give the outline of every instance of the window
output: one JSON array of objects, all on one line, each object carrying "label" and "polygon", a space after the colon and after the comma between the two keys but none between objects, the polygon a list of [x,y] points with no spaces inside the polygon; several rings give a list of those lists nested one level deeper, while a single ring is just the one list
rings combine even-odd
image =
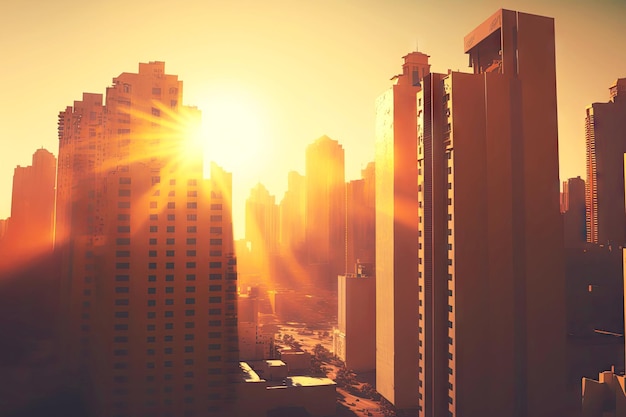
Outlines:
[{"label": "window", "polygon": [[165,290],[166,293],[173,293],[174,291],[174,287],[166,287]]},{"label": "window", "polygon": [[222,256],[222,251],[220,250],[211,250],[209,253],[210,256],[218,257]]},{"label": "window", "polygon": [[164,353],[167,354],[173,354],[173,348],[171,347],[167,347],[165,348],[164,349]]},{"label": "window", "polygon": [[195,281],[196,279],[196,275],[194,274],[187,274],[186,276],[186,280],[189,281]]},{"label": "window", "polygon": [[123,197],[130,197],[130,190],[128,189],[119,189],[118,192],[118,196]]},{"label": "window", "polygon": [[196,266],[196,262],[187,262],[186,265],[187,268],[195,268]]},{"label": "window", "polygon": [[210,262],[209,265],[210,268],[220,268],[222,267],[222,263],[220,262]]},{"label": "window", "polygon": [[170,262],[166,263],[166,269],[174,269],[174,264],[173,262]]},{"label": "window", "polygon": [[126,311],[118,311],[114,313],[114,317],[117,318],[127,318],[129,317],[129,313]]},{"label": "window", "polygon": [[164,336],[164,341],[167,342],[172,342],[174,338],[174,336],[172,335],[168,335]]},{"label": "window", "polygon": [[130,208],[130,202],[128,201],[121,201],[119,202],[118,203],[118,208],[122,208],[120,209],[126,208]]},{"label": "window", "polygon": [[156,275],[149,275],[148,277],[148,281],[151,282],[156,282]]},{"label": "window", "polygon": [[165,277],[165,281],[169,282],[174,281],[174,275],[166,275]]},{"label": "window", "polygon": [[220,296],[211,296],[213,297],[209,297],[209,303],[221,303],[222,299]]},{"label": "window", "polygon": [[164,317],[169,318],[173,317],[174,316],[174,312],[172,311],[165,311],[164,316]]},{"label": "window", "polygon": [[170,209],[175,209],[175,202],[168,202],[167,204],[167,208]]},{"label": "window", "polygon": [[196,233],[197,229],[196,226],[188,226],[187,229],[187,233]]},{"label": "window", "polygon": [[128,306],[129,304],[129,299],[116,299],[115,301],[115,305],[118,306]]},{"label": "window", "polygon": [[185,300],[185,304],[195,304],[195,298],[186,298]]},{"label": "window", "polygon": [[150,238],[149,240],[149,244],[152,245],[156,245],[157,243],[157,239],[155,238]]},{"label": "window", "polygon": [[221,291],[222,289],[222,285],[210,285],[209,287],[209,291]]},{"label": "window", "polygon": [[172,299],[166,299],[165,301],[165,305],[174,305],[174,300]]},{"label": "window", "polygon": [[154,233],[158,232],[158,226],[150,226],[149,228],[149,232]]},{"label": "window", "polygon": [[148,312],[147,314],[147,318],[150,319],[155,319],[156,317],[156,313],[154,312]]},{"label": "window", "polygon": [[212,280],[221,280],[222,278],[222,274],[209,274],[209,279]]},{"label": "window", "polygon": [[129,287],[115,287],[115,293],[129,293]]},{"label": "window", "polygon": [[167,250],[166,252],[166,256],[171,257],[175,256],[175,251],[173,250]]},{"label": "window", "polygon": [[156,294],[156,289],[155,287],[151,287],[147,289],[148,294]]},{"label": "window", "polygon": [[117,282],[124,281],[129,281],[129,275],[116,275],[115,277],[115,281],[119,281]]},{"label": "window", "polygon": [[191,309],[187,309],[189,310],[185,310],[185,316],[189,317],[194,316],[195,316],[195,310]]},{"label": "window", "polygon": [[129,233],[130,231],[130,226],[118,226],[117,229],[118,233]]},{"label": "window", "polygon": [[164,329],[165,328],[167,330],[173,330],[174,326],[174,323],[165,323]]},{"label": "window", "polygon": [[222,239],[210,239],[210,245],[222,245]]},{"label": "window", "polygon": [[213,234],[222,234],[222,227],[211,227],[210,229],[210,233]]},{"label": "window", "polygon": [[196,238],[187,238],[186,243],[186,244],[191,245],[195,245],[196,243]]},{"label": "window", "polygon": [[128,330],[128,325],[126,324],[115,324],[113,329],[117,331]]},{"label": "window", "polygon": [[149,216],[149,220],[153,221],[157,221],[158,219],[158,214],[150,214]]},{"label": "window", "polygon": [[147,303],[148,306],[151,307],[156,306],[156,300],[148,300]]},{"label": "window", "polygon": [[170,221],[175,221],[175,214],[168,214],[167,216],[167,220]]},{"label": "window", "polygon": [[[153,88],[152,89],[152,94],[155,95],[161,95],[161,88],[155,87]],[[154,107],[153,110],[155,110]]]},{"label": "window", "polygon": [[220,315],[221,313],[221,308],[212,308],[214,309],[209,309],[208,313],[210,314],[208,315]]},{"label": "window", "polygon": [[196,221],[197,219],[197,215],[195,214],[187,214],[187,221]]},{"label": "window", "polygon": [[185,292],[191,293],[195,293],[196,287],[194,286],[187,286],[185,290]]},{"label": "window", "polygon": [[175,232],[175,226],[168,226],[167,225],[166,230],[168,233],[172,233]]},{"label": "window", "polygon": [[195,323],[193,322],[185,322],[185,328],[193,328],[195,327]]},{"label": "window", "polygon": [[211,210],[222,210],[222,204],[211,204],[211,207],[210,205]]}]

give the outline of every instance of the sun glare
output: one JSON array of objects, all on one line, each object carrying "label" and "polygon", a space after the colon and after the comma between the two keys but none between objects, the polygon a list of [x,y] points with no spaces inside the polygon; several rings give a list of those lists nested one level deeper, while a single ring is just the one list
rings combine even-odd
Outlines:
[{"label": "sun glare", "polygon": [[206,159],[220,162],[227,170],[239,172],[257,168],[264,160],[269,144],[264,123],[263,109],[259,102],[251,94],[240,91],[229,91],[208,96],[203,103],[199,103],[198,107],[202,112],[202,126],[201,131]]}]

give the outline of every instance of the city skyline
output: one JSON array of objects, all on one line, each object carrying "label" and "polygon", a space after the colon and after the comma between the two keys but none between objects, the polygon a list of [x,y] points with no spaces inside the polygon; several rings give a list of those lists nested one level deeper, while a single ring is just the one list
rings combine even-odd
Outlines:
[{"label": "city skyline", "polygon": [[[458,14],[448,15],[449,8],[402,1],[384,8],[373,3],[311,4],[286,4],[276,1],[260,9],[255,3],[238,5],[247,12],[241,14],[228,6],[211,7],[192,1],[172,10],[157,1],[148,8],[140,3],[124,4],[124,16],[145,15],[147,24],[129,23],[109,32],[91,29],[115,18],[115,7],[77,5],[68,0],[54,5],[41,5],[35,13],[18,4],[7,6],[8,25],[3,26],[0,47],[13,59],[4,64],[3,73],[12,81],[0,101],[6,151],[0,157],[0,218],[9,217],[12,173],[16,165],[26,166],[34,150],[43,146],[57,156],[56,116],[68,103],[80,99],[82,91],[103,94],[102,85],[110,85],[110,73],[135,70],[136,62],[165,61],[169,71],[185,79],[186,103],[202,110],[204,140],[209,136],[205,159],[215,161],[233,174],[233,206],[236,238],[244,237],[244,202],[251,188],[260,181],[279,202],[287,188],[287,172],[294,170],[304,175],[305,146],[324,134],[339,142],[346,151],[346,181],[358,179],[361,171],[374,157],[374,99],[387,88],[387,80],[397,72],[398,57],[416,49],[431,56],[436,71],[458,70],[470,73],[460,39],[472,29],[471,24],[501,7],[555,17],[560,166],[560,180],[585,175],[584,108],[591,103],[604,100],[607,86],[625,75],[615,71],[626,66],[626,57],[614,52],[626,38],[618,29],[620,18],[626,14],[626,4],[609,1],[592,4],[582,2],[492,1],[477,6],[451,1]],[[67,66],[67,55],[43,46],[41,39],[61,47],[67,38],[81,51],[77,66]],[[74,25],[59,27],[61,19],[48,19],[65,10],[73,17]],[[594,51],[594,61],[600,61],[590,78],[588,51]],[[78,35],[89,30],[92,35],[83,38]],[[38,106],[32,106],[32,97],[38,97]],[[119,41],[127,47],[118,49]]]}]

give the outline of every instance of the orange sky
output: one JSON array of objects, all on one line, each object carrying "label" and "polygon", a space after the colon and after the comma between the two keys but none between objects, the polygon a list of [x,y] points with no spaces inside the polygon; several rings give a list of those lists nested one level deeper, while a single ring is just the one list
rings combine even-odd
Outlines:
[{"label": "orange sky", "polygon": [[243,237],[244,201],[252,187],[260,180],[280,202],[286,187],[288,170],[304,171],[305,146],[325,133],[340,142],[346,151],[346,180],[360,177],[360,169],[374,158],[374,101],[390,84],[389,78],[400,71],[401,57],[416,47],[431,56],[432,71],[469,70],[462,48],[464,36],[500,7],[554,17],[556,21],[557,51],[557,77],[561,166],[561,179],[585,174],[584,109],[588,103],[608,100],[608,87],[617,77],[626,77],[626,1],[620,0],[439,1],[371,0],[234,0],[229,2],[208,0],[111,0],[96,2],[68,0],[21,0],[1,5],[0,46],[3,89],[0,99],[1,144],[0,159],[0,218],[9,217],[12,175],[15,165],[28,165],[35,150],[42,146],[57,155],[58,149],[56,126],[58,112],[82,97],[82,92],[102,93],[121,72],[137,72],[139,62],[166,61],[166,73],[176,74],[184,81],[184,103],[202,109],[208,143],[206,160],[214,160],[233,173],[235,229],[236,237]]}]

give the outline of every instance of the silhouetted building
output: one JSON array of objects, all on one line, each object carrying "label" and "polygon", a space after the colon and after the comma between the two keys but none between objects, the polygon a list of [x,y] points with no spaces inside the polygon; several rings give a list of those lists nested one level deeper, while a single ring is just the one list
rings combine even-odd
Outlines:
[{"label": "silhouetted building", "polygon": [[268,190],[260,183],[250,190],[250,195],[246,202],[246,238],[251,247],[251,257],[252,267],[255,272],[261,275],[262,279],[267,280],[271,276],[270,265],[270,260],[276,255],[278,248],[279,216],[279,209],[275,202],[275,197],[269,194]]},{"label": "silhouetted building", "polygon": [[232,176],[213,163],[210,168],[211,180],[203,179],[203,163],[198,143],[193,143],[188,132],[199,123],[199,110],[182,105],[182,82],[174,75],[165,75],[163,61],[139,64],[139,74],[125,73],[113,79],[113,86],[107,88],[105,107],[99,94],[83,94],[83,102],[76,102],[59,115],[59,181],[56,249],[61,253],[64,276],[63,304],[67,306],[62,325],[66,330],[64,349],[71,371],[82,378],[76,381],[85,388],[89,406],[94,416],[191,415],[224,415],[233,399],[234,387],[229,383],[238,367],[237,342],[237,277],[232,235],[231,202]]},{"label": "silhouetted building", "polygon": [[24,262],[30,258],[49,254],[53,247],[53,226],[55,195],[56,169],[56,159],[53,154],[42,148],[33,153],[32,165],[24,167],[18,166],[14,170],[11,207],[10,228],[6,228],[6,239],[3,246],[3,254],[4,262],[13,263]]},{"label": "silhouetted building", "polygon": [[569,180],[563,183],[563,187],[561,207],[561,213],[563,214],[564,234],[564,239],[565,247],[580,247],[585,245],[587,232],[586,227],[585,183],[580,177],[567,179]]},{"label": "silhouetted building", "polygon": [[420,89],[420,82],[429,71],[428,56],[417,51],[404,56],[403,73],[393,78],[395,84],[378,98],[376,105],[376,165],[375,169],[376,189],[376,390],[399,408],[418,408],[418,314],[417,261],[418,240],[417,161],[416,94]]},{"label": "silhouetted building", "polygon": [[586,195],[587,223],[587,241],[592,243],[609,244],[616,246],[623,246],[626,242],[626,227],[624,194],[624,154],[626,150],[626,78],[620,78],[610,88],[610,101],[606,103],[594,103],[586,108],[585,127],[587,166]]},{"label": "silhouetted building", "polygon": [[356,180],[348,182],[346,188],[346,259],[345,272],[353,271],[358,262],[371,263],[375,262],[375,186],[375,174],[374,163],[370,162],[362,172],[362,179]]},{"label": "silhouetted building", "polygon": [[280,245],[289,250],[301,248],[305,241],[305,177],[294,170],[288,173],[288,187],[280,204]]},{"label": "silhouetted building", "polygon": [[322,136],[306,148],[306,209],[305,214],[306,246],[308,255],[309,269],[312,282],[321,287],[335,289],[335,280],[338,274],[345,272],[345,186],[344,149],[337,141],[326,136]]},{"label": "silhouetted building", "polygon": [[419,222],[417,267],[417,281],[419,302],[417,326],[419,353],[418,386],[412,400],[423,416],[563,416],[565,408],[565,293],[563,261],[563,233],[559,210],[559,198],[554,19],[501,9],[465,37],[465,48],[474,74],[454,72],[427,75],[417,96],[418,127],[417,150],[419,206],[416,211]]}]

